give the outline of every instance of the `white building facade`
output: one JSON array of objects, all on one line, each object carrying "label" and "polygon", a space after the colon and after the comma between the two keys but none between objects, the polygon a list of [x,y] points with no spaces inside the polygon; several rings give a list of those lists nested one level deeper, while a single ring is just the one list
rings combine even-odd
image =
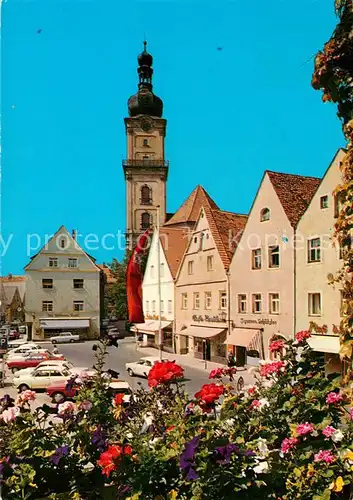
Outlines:
[{"label": "white building facade", "polygon": [[43,248],[33,257],[25,269],[26,279],[26,301],[25,306],[26,322],[34,339],[41,339],[65,331],[69,331],[80,334],[83,338],[95,338],[99,336],[100,330],[100,278],[101,270],[94,264],[94,259],[88,256],[66,229],[63,225]]},{"label": "white building facade", "polygon": [[341,288],[339,284],[333,285],[329,283],[342,266],[341,254],[338,243],[334,244],[333,234],[338,212],[337,200],[333,193],[336,186],[341,183],[340,164],[345,154],[341,148],[338,152],[327,170],[319,187],[306,211],[303,215],[298,225],[298,239],[296,265],[296,287],[297,295],[296,304],[297,330],[311,329],[312,337],[309,342],[316,351],[325,353],[327,367],[336,371],[340,364],[338,353],[339,349],[339,332],[341,301]]}]

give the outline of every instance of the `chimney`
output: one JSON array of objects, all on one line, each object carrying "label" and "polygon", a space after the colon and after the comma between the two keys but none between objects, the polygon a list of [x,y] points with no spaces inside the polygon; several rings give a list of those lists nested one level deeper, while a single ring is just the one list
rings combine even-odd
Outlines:
[{"label": "chimney", "polygon": [[73,229],[72,232],[72,238],[76,241],[77,232],[76,229]]}]

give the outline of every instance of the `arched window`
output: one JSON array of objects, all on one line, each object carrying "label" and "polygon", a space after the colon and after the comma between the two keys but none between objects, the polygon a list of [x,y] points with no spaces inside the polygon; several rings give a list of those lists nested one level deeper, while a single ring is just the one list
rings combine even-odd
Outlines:
[{"label": "arched window", "polygon": [[148,229],[152,224],[152,215],[147,212],[143,212],[141,218],[141,229]]},{"label": "arched window", "polygon": [[264,208],[261,212],[261,216],[260,220],[263,221],[268,221],[270,218],[270,209],[266,208]]},{"label": "arched window", "polygon": [[146,205],[151,205],[152,203],[152,189],[146,184],[141,187],[141,204]]}]

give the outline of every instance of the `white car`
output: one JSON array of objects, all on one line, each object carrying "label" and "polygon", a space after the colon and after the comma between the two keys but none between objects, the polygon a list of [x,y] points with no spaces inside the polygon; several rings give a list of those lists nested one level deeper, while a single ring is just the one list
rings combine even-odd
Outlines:
[{"label": "white car", "polygon": [[70,361],[56,360],[49,360],[43,361],[36,366],[38,367],[25,368],[18,371],[17,374],[18,376],[22,376],[33,373],[37,368],[54,367],[62,367],[67,369],[72,374],[76,374],[78,375],[89,370],[89,367],[75,367]]},{"label": "white car", "polygon": [[41,346],[34,344],[23,344],[11,350],[9,350],[7,356],[8,358],[20,355],[31,352],[38,352],[45,351],[45,349],[41,348]]},{"label": "white car", "polygon": [[80,341],[80,337],[79,335],[75,335],[70,332],[63,332],[56,336],[51,337],[51,340],[52,344],[63,343],[69,343],[78,342]]},{"label": "white car", "polygon": [[123,381],[119,380],[121,381],[111,381],[109,385],[109,389],[110,389],[114,396],[118,394],[122,394],[124,395],[123,400],[123,405],[128,405],[130,402],[133,393],[131,388],[128,382]]},{"label": "white car", "polygon": [[16,372],[13,379],[13,386],[21,392],[29,389],[34,390],[44,390],[50,385],[54,383],[67,381],[73,374],[72,372],[65,367],[61,366],[51,366],[47,367],[37,367],[30,373],[25,373],[21,375],[21,371]]},{"label": "white car", "polygon": [[167,360],[161,360],[157,357],[145,357],[138,360],[140,361],[126,363],[125,367],[127,371],[130,376],[135,376],[135,375],[144,377],[148,377],[149,372],[154,364],[158,362],[163,362]]}]

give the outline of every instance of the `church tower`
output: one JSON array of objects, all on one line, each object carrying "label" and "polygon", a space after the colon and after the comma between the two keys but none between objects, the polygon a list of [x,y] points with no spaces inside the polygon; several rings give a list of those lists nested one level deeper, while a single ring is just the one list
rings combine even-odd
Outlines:
[{"label": "church tower", "polygon": [[152,67],[153,58],[147,51],[147,42],[144,42],[144,50],[138,57],[138,74],[139,80],[137,93],[130,97],[128,101],[128,107],[129,117],[125,118],[125,124],[127,140],[127,159],[123,160],[123,164],[126,186],[126,247],[131,250],[134,246],[139,235],[157,223],[157,214],[159,213],[159,222],[162,226],[166,220],[166,184],[168,173],[168,163],[165,159],[165,149],[164,144],[167,121],[162,118],[163,108],[163,101],[153,93],[152,79],[153,71]]}]

